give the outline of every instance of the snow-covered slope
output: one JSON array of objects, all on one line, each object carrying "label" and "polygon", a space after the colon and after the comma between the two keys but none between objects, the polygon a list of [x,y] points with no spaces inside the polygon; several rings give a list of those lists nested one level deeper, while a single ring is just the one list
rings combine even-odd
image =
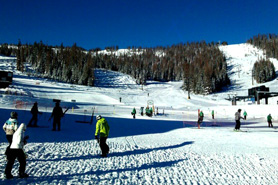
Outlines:
[{"label": "snow-covered slope", "polygon": [[[26,172],[31,176],[24,180],[15,178],[11,180],[4,180],[4,171],[6,163],[4,153],[7,143],[4,132],[0,132],[0,184],[146,184],[277,184],[278,162],[276,155],[278,151],[277,134],[278,114],[276,110],[277,104],[277,98],[269,99],[269,105],[257,105],[250,102],[238,102],[237,106],[233,106],[225,98],[232,94],[247,95],[247,89],[261,84],[252,85],[251,70],[256,60],[260,57],[264,57],[263,52],[247,44],[224,46],[219,47],[227,57],[229,73],[232,85],[222,92],[205,96],[191,94],[191,99],[187,99],[187,93],[180,89],[182,82],[169,82],[165,83],[148,81],[146,86],[140,86],[135,83],[135,79],[123,74],[104,70],[96,70],[97,83],[95,88],[55,82],[45,79],[30,77],[15,70],[15,61],[7,60],[0,56],[0,69],[14,71],[14,78],[13,85],[6,89],[1,89],[0,100],[0,113],[3,124],[12,110],[19,112],[19,122],[28,123],[31,118],[30,110],[33,103],[38,102],[39,110],[44,113],[38,117],[40,128],[28,128],[26,132],[30,137],[29,142],[24,148],[28,155]],[[94,139],[95,118],[93,124],[79,123],[75,121],[85,121],[90,122],[93,109],[95,114],[101,114],[106,118],[111,128],[108,144],[110,148],[109,158],[101,158],[99,146]],[[51,131],[52,123],[48,121],[54,104],[53,99],[62,99],[61,105],[64,109],[69,106],[70,109],[62,120],[62,131],[58,132]],[[233,132],[234,122],[234,113],[240,108],[248,112],[247,120],[242,121],[242,130],[247,132]],[[140,107],[145,107],[151,99],[160,114],[150,118],[139,114]],[[206,115],[201,129],[196,129],[197,109],[202,109]],[[278,92],[278,83],[274,80],[264,84],[272,91]],[[270,112],[274,118],[274,128],[267,128],[266,116]],[[137,110],[137,119],[132,119],[130,113],[134,106]],[[13,168],[13,174],[17,176],[18,162]],[[211,110],[215,110],[216,115],[214,121],[210,115]],[[271,59],[277,70],[278,66],[277,60]]]}]

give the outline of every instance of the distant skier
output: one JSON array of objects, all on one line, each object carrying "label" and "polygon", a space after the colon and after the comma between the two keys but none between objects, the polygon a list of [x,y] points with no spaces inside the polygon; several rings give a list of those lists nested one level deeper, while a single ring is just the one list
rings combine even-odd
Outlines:
[{"label": "distant skier", "polygon": [[244,120],[246,120],[247,116],[247,112],[245,111],[244,110],[243,117],[244,115]]},{"label": "distant skier", "polygon": [[204,114],[201,109],[198,116],[198,122],[197,120],[198,128],[199,130],[200,128],[200,126],[203,121],[204,115]]},{"label": "distant skier", "polygon": [[21,178],[25,178],[29,177],[29,175],[25,173],[26,165],[26,158],[25,154],[23,150],[23,146],[28,143],[27,142],[26,139],[27,141],[28,136],[24,137],[24,133],[26,129],[26,128],[25,124],[22,123],[13,135],[12,143],[10,149],[9,153],[7,157],[8,161],[5,170],[5,175],[7,179],[9,179],[13,178],[13,176],[11,172],[12,170],[13,165],[15,161],[15,159],[17,159],[20,165],[19,168],[19,177]]},{"label": "distant skier", "polygon": [[270,113],[267,117],[268,127],[272,127],[273,129],[272,118],[271,114]]},{"label": "distant skier", "polygon": [[241,109],[237,109],[239,110],[235,113],[235,120],[236,122],[235,129],[233,130],[238,131],[240,130],[240,125],[241,127],[240,123],[241,125],[240,120],[240,119],[244,119],[245,118],[241,117]]},{"label": "distant skier", "polygon": [[9,152],[10,147],[12,143],[13,134],[14,134],[18,127],[18,115],[17,113],[13,111],[12,113],[11,111],[10,118],[4,123],[3,128],[4,132],[5,130],[7,141],[8,139],[9,144],[7,148],[6,147],[5,155],[7,156]]},{"label": "distant skier", "polygon": [[141,117],[142,116],[144,115],[144,107],[141,107],[140,110]]},{"label": "distant skier", "polygon": [[[109,147],[106,142],[107,139],[109,135],[110,128],[105,118],[104,119],[101,115],[97,115],[96,117],[97,121],[96,125],[95,138],[98,142],[100,146],[102,153],[101,157],[107,157],[107,155],[109,152]],[[99,134],[99,139],[98,137]]]},{"label": "distant skier", "polygon": [[136,111],[135,107],[134,107],[131,113],[131,115],[132,113],[134,120],[136,115]]},{"label": "distant skier", "polygon": [[152,116],[153,112],[152,108],[148,108],[150,107],[148,105],[145,110],[145,114],[150,117]]},{"label": "distant skier", "polygon": [[[38,118],[38,114],[42,114],[42,113],[38,111],[38,104],[36,101],[31,109],[31,111],[32,117],[27,126],[28,127],[37,127],[38,125],[37,126]],[[34,122],[33,126],[32,123],[32,122]]]},{"label": "distant skier", "polygon": [[58,102],[56,102],[56,104],[54,108],[53,109],[51,117],[49,118],[49,122],[53,116],[53,127],[52,131],[56,131],[56,124],[58,127],[58,131],[60,131],[61,125],[61,119],[64,115],[62,108],[60,107],[60,103]]},{"label": "distant skier", "polygon": [[212,115],[212,119],[214,119],[214,110],[212,110],[211,115]]}]

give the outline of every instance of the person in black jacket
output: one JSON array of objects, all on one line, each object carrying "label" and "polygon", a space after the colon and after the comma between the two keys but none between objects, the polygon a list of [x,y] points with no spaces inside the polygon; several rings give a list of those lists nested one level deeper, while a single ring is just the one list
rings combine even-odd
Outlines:
[{"label": "person in black jacket", "polygon": [[[27,126],[28,127],[35,127],[39,126],[37,125],[38,119],[38,114],[42,114],[42,113],[38,111],[38,104],[39,103],[35,102],[31,110],[32,117]],[[33,126],[32,123],[32,122],[34,122]]]},{"label": "person in black jacket", "polygon": [[56,125],[58,125],[58,131],[60,131],[61,123],[61,119],[64,115],[62,108],[60,107],[60,103],[58,102],[56,102],[56,106],[53,109],[52,114],[49,120],[51,120],[52,116],[53,118],[53,127],[52,131],[56,131]]}]

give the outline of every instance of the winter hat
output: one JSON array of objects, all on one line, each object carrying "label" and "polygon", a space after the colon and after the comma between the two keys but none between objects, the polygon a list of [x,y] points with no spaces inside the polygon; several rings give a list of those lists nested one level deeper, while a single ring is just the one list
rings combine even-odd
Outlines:
[{"label": "winter hat", "polygon": [[98,120],[102,118],[101,115],[97,115],[96,118]]},{"label": "winter hat", "polygon": [[19,116],[18,115],[17,113],[13,111],[14,112],[11,112],[10,116],[11,114],[11,118],[15,119]]}]

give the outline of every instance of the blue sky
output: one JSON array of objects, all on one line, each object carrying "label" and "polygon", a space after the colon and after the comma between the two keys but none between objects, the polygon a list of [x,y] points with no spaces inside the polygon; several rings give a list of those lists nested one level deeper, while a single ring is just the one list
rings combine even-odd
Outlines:
[{"label": "blue sky", "polygon": [[18,43],[18,38],[23,43],[31,43],[43,41],[43,43],[50,45],[59,45],[62,43],[66,46],[72,46],[74,42],[79,46],[86,49],[101,48],[108,46],[118,46],[123,49],[132,46],[152,47],[159,46],[170,46],[173,44],[183,43],[195,41],[218,42],[226,41],[230,44],[244,43],[249,38],[260,33],[277,33],[278,29],[278,15],[277,10],[278,4],[277,0],[190,0],[127,0],[27,0],[0,0],[0,43]]}]

